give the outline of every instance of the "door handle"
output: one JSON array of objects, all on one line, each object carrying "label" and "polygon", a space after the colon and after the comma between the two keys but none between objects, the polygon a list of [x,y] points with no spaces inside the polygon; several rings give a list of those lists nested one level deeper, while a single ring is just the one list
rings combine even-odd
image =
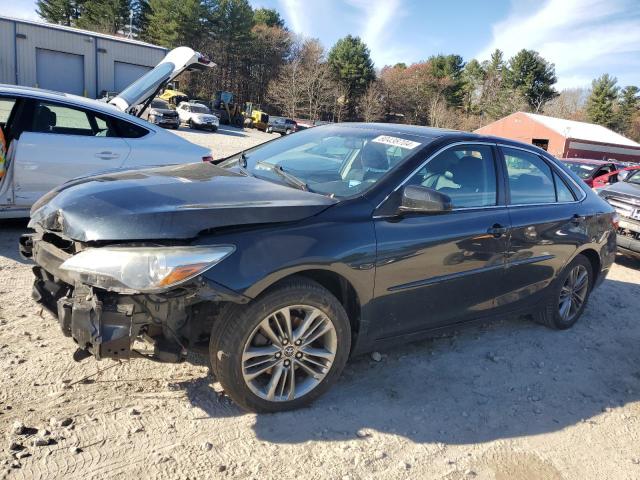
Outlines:
[{"label": "door handle", "polygon": [[104,151],[95,154],[95,157],[106,160],[118,158],[120,155],[116,153],[114,153],[110,151]]},{"label": "door handle", "polygon": [[496,238],[499,238],[503,236],[507,233],[508,229],[508,228],[500,224],[495,223],[492,227],[490,227],[486,232],[492,235]]},{"label": "door handle", "polygon": [[587,217],[576,214],[571,218],[571,223],[578,225],[582,224],[586,219],[586,218]]}]

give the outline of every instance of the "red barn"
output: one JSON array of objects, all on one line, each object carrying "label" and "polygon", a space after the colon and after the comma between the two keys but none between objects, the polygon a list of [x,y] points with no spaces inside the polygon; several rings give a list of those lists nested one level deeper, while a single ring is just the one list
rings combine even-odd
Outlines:
[{"label": "red barn", "polygon": [[613,160],[633,162],[640,162],[640,144],[633,141],[611,130],[599,125],[522,112],[517,112],[478,129],[474,132],[485,135],[494,135],[536,145],[546,150],[557,158],[584,158],[604,160]]}]

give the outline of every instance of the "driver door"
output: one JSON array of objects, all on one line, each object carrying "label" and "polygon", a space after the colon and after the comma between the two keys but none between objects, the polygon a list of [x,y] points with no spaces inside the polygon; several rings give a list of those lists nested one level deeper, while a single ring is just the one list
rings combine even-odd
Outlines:
[{"label": "driver door", "polygon": [[[463,321],[486,314],[494,308],[504,271],[510,225],[509,217],[504,201],[500,169],[495,159],[495,147],[487,144],[467,144],[450,147],[438,154],[394,192],[378,210],[374,220],[377,242],[377,253],[375,287],[375,326],[371,329],[380,333],[379,339],[410,333]],[[436,214],[379,215],[380,212],[397,211],[394,205],[386,205],[387,201],[398,204],[404,185],[421,185],[446,194],[452,199],[453,211]]]}]

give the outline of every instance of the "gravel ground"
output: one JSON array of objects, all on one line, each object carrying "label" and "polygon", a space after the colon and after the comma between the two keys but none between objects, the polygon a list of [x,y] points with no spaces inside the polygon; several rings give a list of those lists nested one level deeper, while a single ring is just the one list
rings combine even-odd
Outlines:
[{"label": "gravel ground", "polygon": [[[558,333],[516,318],[466,327],[438,338],[350,361],[339,383],[309,409],[274,415],[245,414],[232,404],[209,373],[205,358],[193,356],[188,364],[168,365],[139,360],[124,362],[86,360],[77,364],[71,358],[75,344],[62,335],[55,320],[30,299],[31,267],[16,255],[17,238],[25,229],[24,221],[0,223],[0,370],[0,478],[129,479],[134,478],[167,479],[222,478],[387,479],[391,478],[528,480],[535,479],[640,479],[640,322],[640,262],[620,257],[606,281],[592,296],[584,317],[572,330]],[[271,135],[231,130],[233,135],[183,132],[189,138],[203,138],[224,156]]]},{"label": "gravel ground", "polygon": [[275,133],[265,133],[261,131],[253,129],[240,129],[228,126],[221,126],[216,133],[204,130],[192,130],[187,127],[182,127],[177,131],[170,131],[192,142],[207,148],[211,149],[213,158],[218,159],[226,157],[261,143],[281,137]]}]

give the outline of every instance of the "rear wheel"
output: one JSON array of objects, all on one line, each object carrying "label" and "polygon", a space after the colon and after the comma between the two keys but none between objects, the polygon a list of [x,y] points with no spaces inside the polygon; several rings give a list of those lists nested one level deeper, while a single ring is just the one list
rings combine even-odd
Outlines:
[{"label": "rear wheel", "polygon": [[190,119],[189,118],[188,125],[190,129],[194,129],[195,127],[195,126],[192,120]]},{"label": "rear wheel", "polygon": [[349,321],[343,307],[331,293],[315,282],[302,278],[287,281],[246,306],[233,306],[225,311],[214,327],[210,344],[212,370],[228,395],[243,408],[257,412],[274,412],[299,408],[308,404],[327,390],[338,378],[348,358],[351,340]]},{"label": "rear wheel", "polygon": [[292,132],[292,130],[290,129],[286,129],[285,134],[286,135],[290,135]]},{"label": "rear wheel", "polygon": [[582,314],[586,306],[593,284],[593,275],[591,263],[584,255],[578,255],[563,271],[553,289],[547,304],[538,315],[539,322],[551,328],[558,329],[567,329],[574,325]]}]

